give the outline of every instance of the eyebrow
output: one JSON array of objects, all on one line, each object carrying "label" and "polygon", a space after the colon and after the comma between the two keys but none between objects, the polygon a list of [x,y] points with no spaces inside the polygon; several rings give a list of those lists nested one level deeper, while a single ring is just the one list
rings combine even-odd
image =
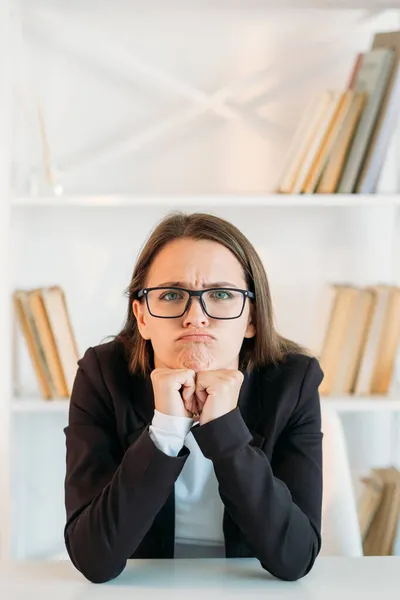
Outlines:
[{"label": "eyebrow", "polygon": [[[212,288],[226,287],[239,288],[235,283],[224,281],[226,282],[221,282],[205,283],[201,286],[203,289]],[[177,287],[190,288],[187,282],[177,281],[170,281],[168,282],[161,283],[153,287]]]}]

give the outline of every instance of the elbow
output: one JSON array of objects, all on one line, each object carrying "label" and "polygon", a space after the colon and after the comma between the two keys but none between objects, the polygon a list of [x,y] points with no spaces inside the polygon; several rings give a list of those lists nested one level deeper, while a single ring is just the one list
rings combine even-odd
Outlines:
[{"label": "elbow", "polygon": [[320,543],[318,539],[314,539],[310,544],[307,553],[304,553],[304,550],[299,548],[286,549],[286,552],[282,553],[277,552],[274,556],[270,556],[268,559],[260,560],[261,567],[277,578],[284,581],[296,581],[304,577],[312,570],[320,549]]},{"label": "elbow", "polygon": [[65,545],[69,556],[72,563],[79,572],[90,582],[96,584],[105,583],[114,579],[120,575],[125,568],[127,561],[123,561],[121,565],[111,558],[108,560],[104,557],[99,556],[92,552],[83,544],[79,544],[80,551],[76,548],[76,544],[70,540],[68,533],[65,536]]},{"label": "elbow", "polygon": [[310,572],[313,566],[314,561],[309,565],[305,568],[303,567],[299,568],[295,565],[282,565],[270,567],[270,566],[260,561],[261,567],[276,578],[285,581],[291,582],[296,581],[302,578]]},{"label": "elbow", "polygon": [[114,579],[121,574],[125,567],[126,563],[121,566],[111,570],[109,565],[103,570],[96,565],[93,569],[91,565],[86,565],[81,568],[77,567],[83,576],[90,582],[96,584],[100,584],[108,582]]},{"label": "elbow", "polygon": [[100,584],[108,582],[114,579],[122,572],[124,567],[114,574],[109,574],[95,570],[92,571],[88,570],[79,569],[83,576],[90,582],[94,584]]}]

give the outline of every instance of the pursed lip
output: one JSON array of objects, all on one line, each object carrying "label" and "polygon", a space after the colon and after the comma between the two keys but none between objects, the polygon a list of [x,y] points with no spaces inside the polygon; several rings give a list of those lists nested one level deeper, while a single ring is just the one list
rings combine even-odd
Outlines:
[{"label": "pursed lip", "polygon": [[198,340],[203,341],[216,339],[214,337],[208,334],[184,334],[177,339],[180,340]]}]

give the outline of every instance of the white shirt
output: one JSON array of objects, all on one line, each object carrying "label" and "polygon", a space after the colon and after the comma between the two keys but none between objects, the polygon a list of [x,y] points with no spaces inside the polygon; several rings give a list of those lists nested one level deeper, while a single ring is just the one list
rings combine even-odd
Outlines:
[{"label": "white shirt", "polygon": [[224,507],[218,491],[218,482],[216,478],[212,461],[203,455],[193,435],[190,430],[194,423],[193,419],[185,417],[174,417],[155,410],[153,419],[149,429],[149,434],[153,442],[161,451],[170,456],[177,456],[184,444],[189,449],[190,453],[180,474],[174,485],[175,497],[175,557],[225,557],[225,550],[222,524]]}]

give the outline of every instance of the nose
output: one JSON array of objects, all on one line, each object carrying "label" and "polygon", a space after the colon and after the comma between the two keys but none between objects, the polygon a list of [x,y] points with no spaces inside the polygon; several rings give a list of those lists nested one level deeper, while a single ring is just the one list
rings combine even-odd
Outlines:
[{"label": "nose", "polygon": [[200,301],[200,297],[192,297],[190,300],[189,306],[184,316],[184,326],[191,325],[195,327],[204,326],[209,323],[209,319],[204,311]]}]

